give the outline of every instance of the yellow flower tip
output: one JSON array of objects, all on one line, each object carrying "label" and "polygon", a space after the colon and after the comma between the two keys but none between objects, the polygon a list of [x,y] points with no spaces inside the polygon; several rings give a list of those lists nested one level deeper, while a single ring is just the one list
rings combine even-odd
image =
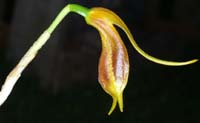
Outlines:
[{"label": "yellow flower tip", "polygon": [[121,93],[118,97],[118,103],[120,111],[123,112],[123,93]]},{"label": "yellow flower tip", "polygon": [[112,115],[111,114],[114,110],[116,107],[117,103],[118,103],[120,111],[123,112],[123,95],[121,92],[117,97],[113,97],[113,100],[112,105],[108,113],[108,115]]},{"label": "yellow flower tip", "polygon": [[112,115],[111,114],[114,110],[116,108],[117,102],[117,98],[113,97],[113,100],[112,105],[108,113],[108,115]]},{"label": "yellow flower tip", "polygon": [[194,63],[198,61],[198,59],[194,59],[192,60],[191,60],[183,62],[179,62],[169,61],[155,60],[154,62],[158,63],[159,64],[171,66],[180,66],[189,65]]},{"label": "yellow flower tip", "polygon": [[191,64],[195,63],[199,61],[199,59],[194,59],[192,60],[191,60],[190,64]]}]

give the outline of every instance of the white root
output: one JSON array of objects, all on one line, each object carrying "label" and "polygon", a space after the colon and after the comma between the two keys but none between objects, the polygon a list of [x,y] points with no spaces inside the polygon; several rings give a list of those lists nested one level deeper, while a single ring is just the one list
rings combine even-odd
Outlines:
[{"label": "white root", "polygon": [[14,86],[21,75],[21,74],[23,71],[32,60],[33,60],[37,53],[46,42],[49,38],[50,37],[50,33],[47,31],[45,31],[34,43],[29,49],[26,53],[21,59],[14,69],[10,72],[5,81],[3,85],[2,86],[0,93],[0,106],[4,103],[10,94]]}]

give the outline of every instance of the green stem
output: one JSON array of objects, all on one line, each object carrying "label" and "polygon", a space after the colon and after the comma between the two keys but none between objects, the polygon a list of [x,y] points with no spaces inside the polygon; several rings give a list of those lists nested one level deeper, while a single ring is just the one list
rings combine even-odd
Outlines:
[{"label": "green stem", "polygon": [[58,25],[69,12],[74,12],[84,17],[86,16],[89,10],[89,9],[79,5],[75,4],[69,4],[63,8],[56,18],[52,23],[47,30],[49,33],[52,33]]},{"label": "green stem", "polygon": [[49,27],[48,29],[44,31],[41,35],[34,43],[25,54],[16,66],[9,74],[6,79],[1,89],[0,90],[0,106],[4,103],[10,94],[15,84],[21,75],[21,74],[23,71],[33,59],[34,59],[38,52],[47,41],[50,37],[51,34],[55,29],[58,25],[69,12],[74,12],[78,14],[83,16],[84,17],[86,16],[89,10],[89,9],[86,8],[79,5],[74,4],[70,4],[65,7],[64,8],[59,14],[53,22]]}]

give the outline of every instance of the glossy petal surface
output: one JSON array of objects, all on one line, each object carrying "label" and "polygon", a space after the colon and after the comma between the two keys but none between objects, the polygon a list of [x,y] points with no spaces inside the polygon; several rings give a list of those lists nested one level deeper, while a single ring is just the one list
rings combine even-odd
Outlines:
[{"label": "glossy petal surface", "polygon": [[87,24],[89,24],[95,27],[100,33],[100,34],[102,41],[102,50],[99,62],[99,81],[102,87],[108,94],[112,96],[113,100],[113,103],[111,108],[108,114],[111,114],[114,109],[116,106],[117,102],[119,103],[120,111],[123,111],[123,91],[127,83],[129,71],[129,63],[128,54],[125,46],[122,40],[117,31],[114,27],[112,23],[109,19],[107,15],[106,16],[102,16],[100,15],[105,15],[107,12],[104,13],[104,9],[98,8],[96,9],[100,12],[96,12],[91,11],[91,13],[89,13],[87,22],[90,22]]},{"label": "glossy petal surface", "polygon": [[147,59],[153,62],[164,65],[173,66],[181,66],[190,64],[194,63],[198,61],[199,60],[195,59],[188,61],[182,62],[170,61],[159,59],[150,55],[145,52],[138,46],[129,30],[123,21],[113,12],[107,9],[103,8],[92,8],[87,14],[85,17],[87,23],[92,26],[96,28],[99,32],[101,36],[102,42],[102,51],[101,56],[99,62],[99,81],[101,85],[106,92],[111,95],[113,99],[113,103],[110,111],[109,114],[113,111],[116,106],[117,102],[119,103],[120,110],[123,111],[123,91],[127,83],[129,71],[129,65],[128,54],[123,42],[114,26],[115,25],[116,25],[122,29],[127,35],[132,45],[136,50],[139,53]]}]

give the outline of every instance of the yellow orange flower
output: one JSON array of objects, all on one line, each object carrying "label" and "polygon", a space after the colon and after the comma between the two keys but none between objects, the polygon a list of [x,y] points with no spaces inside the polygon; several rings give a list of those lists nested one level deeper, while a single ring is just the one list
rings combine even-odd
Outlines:
[{"label": "yellow orange flower", "polygon": [[115,109],[117,102],[119,105],[120,110],[122,113],[123,109],[123,93],[124,89],[127,84],[128,77],[129,73],[129,60],[127,51],[125,46],[119,34],[115,28],[114,25],[116,25],[122,29],[124,30],[134,48],[142,55],[149,60],[157,63],[160,64],[172,66],[178,66],[185,65],[193,63],[197,61],[196,59],[190,61],[182,62],[167,61],[163,60],[153,57],[146,53],[138,46],[126,25],[125,24],[116,14],[109,10],[104,8],[92,8],[87,14],[85,17],[87,23],[92,26],[96,28],[99,32],[102,40],[102,50],[99,62],[99,71],[98,69],[99,75],[99,81],[102,87],[108,94],[112,96],[113,100],[112,106],[108,114],[110,115],[113,111]]},{"label": "yellow orange flower", "polygon": [[127,35],[131,43],[136,50],[143,56],[149,60],[160,64],[172,66],[176,66],[187,65],[199,61],[196,59],[184,62],[165,61],[151,56],[146,53],[138,46],[126,25],[124,23],[116,14],[111,11],[107,9],[101,8],[95,8],[89,9],[79,5],[75,4],[70,4],[65,6],[58,15],[49,27],[41,35],[33,44],[25,54],[13,70],[9,74],[6,79],[0,91],[0,106],[3,104],[10,94],[15,84],[21,75],[23,71],[35,57],[38,52],[47,41],[50,37],[52,32],[55,30],[58,25],[69,12],[74,12],[78,14],[83,16],[88,24],[93,26],[99,31],[102,41],[102,51],[101,56],[99,62],[99,81],[102,87],[108,94],[112,96],[113,100],[112,106],[108,114],[110,115],[113,112],[118,102],[121,113],[123,110],[123,93],[125,86],[126,88],[129,72],[129,60],[127,51],[125,46],[117,31],[114,26],[115,24],[122,29]]},{"label": "yellow orange flower", "polygon": [[[98,78],[100,83],[103,88],[108,94],[112,96],[113,100],[113,103],[109,113],[110,115],[116,106],[117,102],[119,103],[120,110],[123,111],[123,91],[127,83],[129,71],[129,60],[127,51],[125,46],[117,31],[109,20],[109,16],[106,15],[104,15],[108,12],[104,12],[104,9],[98,8],[94,9],[89,14],[87,18],[87,22],[98,29],[100,33],[102,41],[102,51],[101,56],[99,62],[99,76]],[[98,14],[96,14],[96,11],[98,11]],[[101,18],[101,14],[106,16],[102,16]]]}]

